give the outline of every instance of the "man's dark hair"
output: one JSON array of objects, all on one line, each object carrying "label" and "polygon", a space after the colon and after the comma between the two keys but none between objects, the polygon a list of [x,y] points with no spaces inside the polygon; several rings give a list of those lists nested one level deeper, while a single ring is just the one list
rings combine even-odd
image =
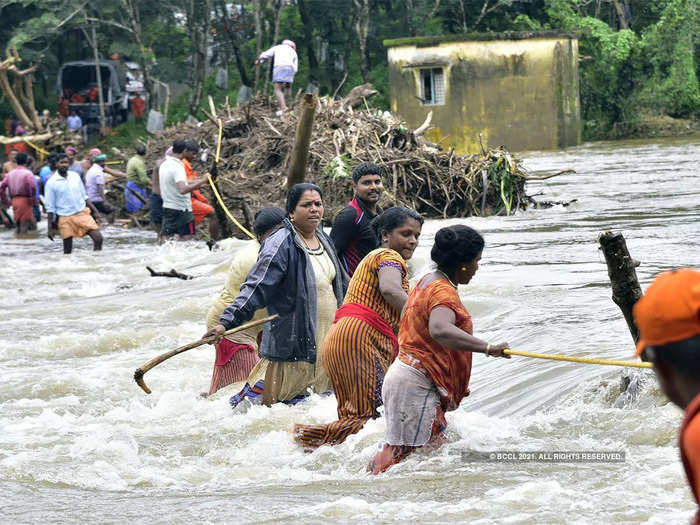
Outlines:
[{"label": "man's dark hair", "polygon": [[353,170],[352,175],[353,183],[357,183],[362,176],[371,175],[376,175],[383,176],[383,171],[384,171],[382,167],[373,163],[363,162],[356,166]]},{"label": "man's dark hair", "polygon": [[186,141],[184,140],[179,139],[174,141],[172,147],[173,153],[178,154],[180,154],[184,152],[186,148]]},{"label": "man's dark hair", "polygon": [[663,363],[683,375],[696,379],[700,378],[700,334],[680,341],[654,347],[651,347],[650,352],[654,354],[652,361],[656,363]]},{"label": "man's dark hair", "polygon": [[25,166],[26,165],[28,160],[28,156],[27,154],[23,152],[19,152],[16,156],[15,161],[16,164],[21,166]]},{"label": "man's dark hair", "polygon": [[56,164],[65,158],[65,159],[70,160],[67,154],[63,153],[59,153],[56,159]]},{"label": "man's dark hair", "polygon": [[47,159],[47,162],[50,168],[53,170],[56,168],[57,162],[59,157],[58,153],[52,152],[54,153],[50,153]]},{"label": "man's dark hair", "polygon": [[186,143],[185,150],[186,151],[198,152],[200,148],[199,147],[199,146],[195,141],[191,140],[186,140],[185,143]]},{"label": "man's dark hair", "polygon": [[135,150],[138,155],[145,155],[146,151],[146,147],[143,145],[140,144],[136,146]]}]

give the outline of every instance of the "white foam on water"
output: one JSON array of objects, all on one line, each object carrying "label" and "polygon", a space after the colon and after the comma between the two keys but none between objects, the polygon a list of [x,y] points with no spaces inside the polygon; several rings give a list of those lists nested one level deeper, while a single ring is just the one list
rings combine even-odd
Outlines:
[{"label": "white foam on water", "polygon": [[[322,424],[336,418],[335,398],[315,395],[298,406],[228,406],[233,387],[204,400],[198,394],[208,389],[215,352],[210,345],[186,352],[149,371],[144,379],[154,392],[147,396],[133,381],[134,370],[156,355],[198,339],[205,331],[204,315],[222,287],[231,258],[247,242],[232,240],[212,253],[201,243],[154,244],[154,234],[106,227],[104,252],[91,253],[89,242],[78,242],[70,258],[46,238],[22,242],[1,231],[3,280],[11,292],[0,295],[4,314],[0,347],[0,488],[7,497],[2,520],[15,523],[136,522],[162,523],[363,522],[478,523],[687,523],[695,507],[678,458],[677,431],[682,413],[666,401],[649,371],[631,372],[641,378],[637,394],[620,398],[620,369],[520,358],[504,360],[475,356],[469,397],[448,417],[447,443],[437,450],[419,451],[378,477],[364,470],[384,437],[384,420],[373,420],[342,444],[305,454],[286,430],[294,423]],[[624,231],[632,254],[644,260],[638,272],[645,285],[658,270],[677,265],[694,266],[700,258],[697,162],[698,143],[679,142],[656,146],[587,145],[562,152],[530,155],[528,167],[553,171],[575,167],[579,173],[529,184],[529,193],[544,191],[546,200],[580,200],[571,206],[529,210],[515,216],[427,221],[412,266],[414,278],[429,269],[429,253],[435,231],[446,224],[467,223],[483,232],[487,243],[479,273],[459,293],[473,316],[476,336],[537,352],[630,359],[634,348],[618,308],[612,303],[606,269],[595,241],[598,232],[611,228]],[[474,461],[472,454],[498,451],[622,451],[625,462],[594,463]],[[197,277],[189,281],[149,277],[146,266],[166,271],[172,268]],[[665,169],[668,156],[674,157],[673,169]]]}]

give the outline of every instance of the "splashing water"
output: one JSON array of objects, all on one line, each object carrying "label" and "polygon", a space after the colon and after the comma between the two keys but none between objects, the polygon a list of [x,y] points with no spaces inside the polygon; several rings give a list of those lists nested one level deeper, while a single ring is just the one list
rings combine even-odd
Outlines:
[{"label": "splashing water", "polygon": [[[341,445],[304,454],[285,431],[290,423],[324,423],[335,418],[335,398],[314,396],[300,406],[247,407],[232,414],[227,402],[232,387],[206,400],[197,395],[207,389],[215,354],[210,346],[187,352],[154,369],[145,377],[154,394],[147,396],[132,381],[133,370],[153,356],[201,337],[206,311],[223,284],[228,263],[244,241],[227,241],[225,250],[213,252],[194,242],[156,246],[153,233],[106,228],[104,252],[91,253],[89,240],[76,241],[73,256],[62,256],[60,242],[15,239],[9,232],[1,232],[3,279],[3,336],[0,345],[0,515],[3,522],[293,523],[297,522],[548,523],[687,522],[695,507],[680,464],[676,441],[681,412],[666,401],[649,372],[517,358],[508,361],[475,356],[470,396],[448,417],[448,444],[436,451],[417,453],[379,478],[363,472],[383,436],[384,422],[376,419]],[[622,316],[612,300],[605,264],[596,244],[597,233],[610,229],[624,232],[631,254],[643,262],[637,273],[645,285],[661,269],[696,265],[700,257],[700,178],[700,141],[690,139],[661,142],[600,143],[554,153],[527,154],[526,166],[553,172],[573,167],[578,173],[529,184],[530,194],[542,192],[547,200],[579,200],[570,206],[524,212],[513,216],[427,222],[412,267],[427,270],[433,235],[441,226],[462,222],[481,230],[487,241],[479,273],[460,293],[475,322],[475,334],[492,342],[507,341],[516,349],[618,359],[631,359],[634,348]],[[469,461],[469,452],[522,451],[623,451],[624,462],[588,463]],[[145,265],[196,275],[192,281],[150,278]],[[637,394],[619,397],[622,373],[631,374]]]}]

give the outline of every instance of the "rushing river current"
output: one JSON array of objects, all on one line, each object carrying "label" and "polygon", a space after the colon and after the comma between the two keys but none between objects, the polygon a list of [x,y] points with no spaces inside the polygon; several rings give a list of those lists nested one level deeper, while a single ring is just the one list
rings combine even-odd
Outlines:
[{"label": "rushing river current", "polygon": [[[0,232],[2,280],[0,358],[0,523],[363,523],[374,522],[475,523],[685,523],[696,507],[684,478],[677,447],[677,432],[682,413],[662,396],[651,372],[514,357],[510,360],[475,357],[470,396],[447,417],[449,442],[437,451],[417,453],[379,477],[367,476],[365,467],[383,437],[384,423],[378,418],[343,444],[307,454],[293,443],[286,429],[293,422],[328,422],[335,418],[335,398],[315,396],[299,406],[245,406],[232,413],[227,400],[235,389],[229,387],[207,400],[198,395],[209,388],[214,352],[210,345],[182,354],[153,369],[144,378],[154,392],[147,396],[132,380],[134,370],[152,357],[201,337],[206,311],[223,285],[227,265],[244,241],[228,241],[225,250],[210,252],[202,242],[157,245],[153,233],[106,227],[104,252],[93,254],[90,240],[76,240],[73,256],[63,256],[60,241],[49,242],[43,222],[39,240],[18,240],[9,232]],[[620,312],[613,302],[604,259],[595,239],[607,229],[624,232],[631,254],[643,262],[637,271],[644,288],[658,271],[681,266],[700,267],[700,139],[680,139],[667,141],[588,144],[562,152],[524,153],[527,168],[552,172],[572,168],[576,173],[528,184],[528,193],[541,200],[578,201],[565,208],[531,209],[513,216],[426,222],[413,265],[419,272],[427,270],[434,231],[443,226],[461,221],[483,232],[487,243],[478,274],[459,291],[474,320],[475,334],[492,342],[506,341],[519,350],[632,360],[635,347]],[[548,460],[557,452],[619,452],[618,460],[560,462]],[[474,460],[475,453],[517,453],[536,450],[550,455],[535,461]],[[192,281],[149,277],[146,266],[196,275]],[[620,382],[626,373],[637,387],[620,396]]]}]

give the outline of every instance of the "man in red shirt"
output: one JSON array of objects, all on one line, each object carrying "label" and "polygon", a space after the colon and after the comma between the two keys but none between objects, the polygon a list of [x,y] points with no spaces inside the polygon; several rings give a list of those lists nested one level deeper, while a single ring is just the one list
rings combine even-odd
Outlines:
[{"label": "man in red shirt", "polygon": [[[657,277],[634,307],[634,317],[640,332],[640,340],[637,346],[638,353],[644,355],[653,365],[660,387],[671,401],[686,412],[680,428],[679,445],[681,457],[688,481],[696,502],[700,503],[700,272],[689,269],[681,269],[663,273]],[[698,510],[691,523],[700,525],[700,510]]]},{"label": "man in red shirt", "polygon": [[26,166],[29,157],[21,151],[16,157],[17,167],[6,175],[0,184],[0,197],[3,203],[7,207],[12,206],[14,218],[19,234],[26,234],[28,231],[36,229],[36,221],[33,211],[33,207],[37,205],[36,193],[37,191],[36,182],[33,174]]}]

